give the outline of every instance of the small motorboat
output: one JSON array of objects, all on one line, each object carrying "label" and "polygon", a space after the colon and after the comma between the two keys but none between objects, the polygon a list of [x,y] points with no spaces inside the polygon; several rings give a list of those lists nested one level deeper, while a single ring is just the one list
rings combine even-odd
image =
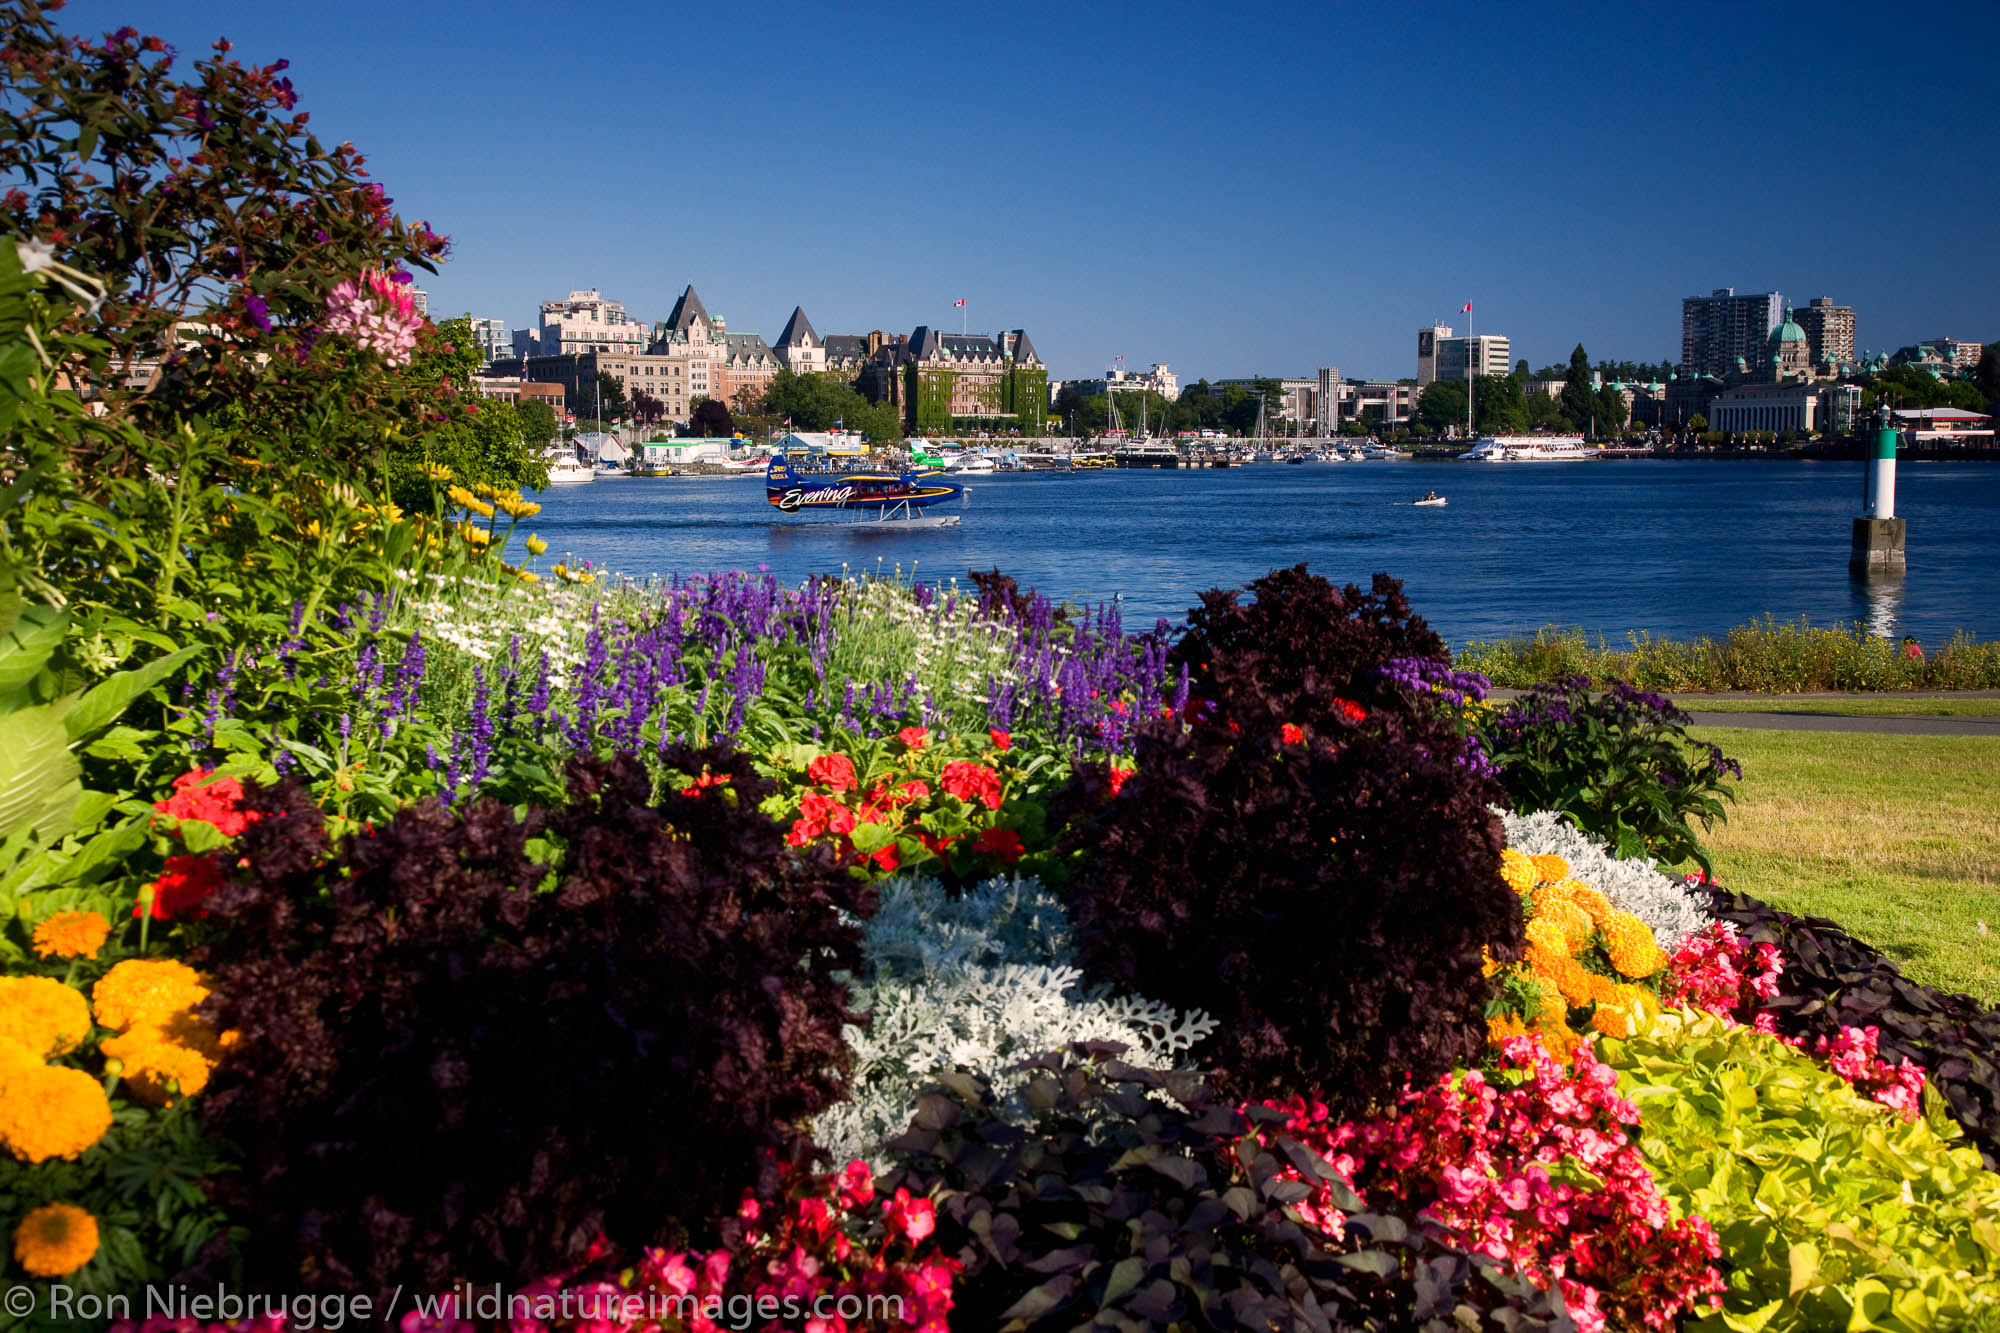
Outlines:
[{"label": "small motorboat", "polygon": [[1446,498],[1433,492],[1412,502],[1415,507],[1444,507],[1447,503]]}]

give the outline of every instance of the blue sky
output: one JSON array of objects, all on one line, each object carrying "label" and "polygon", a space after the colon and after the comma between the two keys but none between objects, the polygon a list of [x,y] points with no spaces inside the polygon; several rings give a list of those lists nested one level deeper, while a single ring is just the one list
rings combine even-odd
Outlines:
[{"label": "blue sky", "polygon": [[1725,285],[1854,305],[1859,345],[1889,349],[1925,337],[2000,338],[1999,6],[1561,4],[1065,5],[522,4],[73,0],[63,23],[94,34],[128,21],[194,54],[227,34],[246,60],[285,59],[319,134],[357,143],[401,210],[454,238],[454,258],[428,286],[434,315],[466,311],[529,326],[538,301],[595,285],[643,319],[662,319],[687,282],[728,325],[773,337],[800,303],[822,333],[957,326],[962,297],[974,331],[1024,326],[1057,377],[1166,360],[1185,381],[1251,374],[1413,375],[1415,330],[1432,319],[1507,335],[1535,366],[1563,360],[1578,340],[1596,357],[1654,360],[1678,355],[1679,298]]}]

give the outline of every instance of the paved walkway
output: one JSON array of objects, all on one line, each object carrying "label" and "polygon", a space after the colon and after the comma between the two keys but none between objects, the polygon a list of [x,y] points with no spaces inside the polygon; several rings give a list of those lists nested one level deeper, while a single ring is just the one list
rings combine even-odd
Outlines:
[{"label": "paved walkway", "polygon": [[1697,725],[1710,726],[1811,731],[2000,737],[2000,716],[1946,716],[1900,715],[1857,716],[1809,712],[1717,712],[1691,707],[1687,709]]},{"label": "paved walkway", "polygon": [[[1856,699],[1955,700],[2000,698],[2000,689],[1945,692],[1916,692],[1892,695],[1872,694],[1804,693],[1759,695],[1744,692],[1671,694],[1675,703],[1690,713],[1697,725],[1827,732],[1849,732],[1917,735],[1956,735],[2000,737],[2000,716],[1879,715],[1858,716],[1814,710],[1813,705]],[[1787,711],[1718,711],[1701,709],[1702,702],[1759,702],[1783,706]],[[1491,693],[1498,698],[1519,697],[1525,690],[1498,687]]]}]

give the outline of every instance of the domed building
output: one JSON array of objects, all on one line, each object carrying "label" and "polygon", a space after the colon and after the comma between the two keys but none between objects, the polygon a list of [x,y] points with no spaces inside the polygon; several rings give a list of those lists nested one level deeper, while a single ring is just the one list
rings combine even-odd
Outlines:
[{"label": "domed building", "polygon": [[1805,332],[1793,317],[1792,307],[1788,304],[1785,311],[1785,319],[1770,334],[1767,345],[1772,381],[1777,382],[1812,378],[1812,371],[1809,344]]}]

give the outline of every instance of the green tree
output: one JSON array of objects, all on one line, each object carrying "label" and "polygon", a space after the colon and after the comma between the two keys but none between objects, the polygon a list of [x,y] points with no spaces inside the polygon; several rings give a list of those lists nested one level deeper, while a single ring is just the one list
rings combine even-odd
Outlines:
[{"label": "green tree", "polygon": [[1522,358],[1517,361],[1514,371],[1515,378],[1525,381],[1531,377],[1529,363],[1526,359]]},{"label": "green tree", "polygon": [[1477,428],[1482,434],[1518,434],[1526,431],[1530,426],[1529,410],[1520,381],[1510,375],[1495,376],[1481,375],[1478,381],[1474,405]]},{"label": "green tree", "polygon": [[1988,404],[2000,407],[2000,341],[1984,346],[1973,377],[1972,383]]},{"label": "green tree", "polygon": [[558,428],[555,411],[548,403],[538,400],[524,400],[514,405],[520,423],[524,442],[532,448],[555,438]]},{"label": "green tree", "polygon": [[429,512],[438,486],[421,471],[426,463],[451,469],[453,485],[486,485],[505,490],[547,486],[547,467],[539,444],[544,437],[530,437],[517,406],[498,399],[479,401],[471,380],[481,365],[481,355],[472,340],[469,319],[462,317],[439,326],[439,337],[428,341],[415,356],[406,374],[412,381],[427,387],[437,398],[457,404],[444,420],[420,432],[392,434],[387,451],[385,471],[390,496],[405,509]]},{"label": "green tree", "polygon": [[1451,428],[1464,429],[1467,416],[1467,394],[1465,381],[1435,380],[1420,392],[1415,408],[1415,419],[1433,435],[1442,434]]},{"label": "green tree", "polygon": [[581,418],[587,413],[600,421],[616,422],[628,416],[631,410],[624,388],[609,372],[598,371],[594,385],[580,385],[580,401],[571,405],[571,409]]},{"label": "green tree", "polygon": [[1709,427],[1709,422],[1704,414],[1696,413],[1688,420],[1687,427],[1689,431],[1698,435],[1707,434]]},{"label": "green tree", "polygon": [[1579,343],[1574,349],[1566,372],[1559,400],[1564,416],[1578,429],[1591,430],[1595,418],[1601,413],[1601,405],[1591,381],[1591,364],[1583,346]]}]

